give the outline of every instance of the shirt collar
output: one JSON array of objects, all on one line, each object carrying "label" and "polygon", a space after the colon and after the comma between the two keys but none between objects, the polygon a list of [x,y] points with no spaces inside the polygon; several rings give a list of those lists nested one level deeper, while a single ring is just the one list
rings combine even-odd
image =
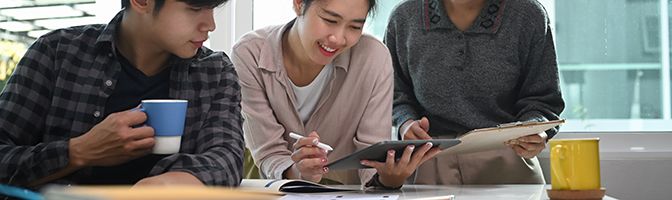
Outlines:
[{"label": "shirt collar", "polygon": [[[98,37],[96,41],[97,46],[98,45],[102,45],[106,44],[112,46],[113,48],[114,44],[114,40],[116,36],[117,30],[121,24],[121,19],[122,21],[123,17],[125,11],[121,9],[121,11],[117,13],[113,19],[106,25],[101,33]],[[114,53],[114,48],[113,51]]]},{"label": "shirt collar", "polygon": [[[282,40],[284,32],[289,30],[295,22],[297,20],[295,19],[284,25],[278,29],[274,29],[267,37],[261,50],[260,54],[259,63],[258,67],[266,70],[274,72],[284,68],[283,59],[282,44]],[[343,69],[347,72],[349,67],[350,57],[350,48],[340,54],[333,60],[331,64],[335,66]]]},{"label": "shirt collar", "polygon": [[[495,34],[501,25],[506,3],[506,0],[487,0],[486,4],[472,26],[465,32],[474,33],[488,33]],[[421,12],[422,15],[423,29],[429,31],[436,29],[457,29],[448,17],[442,0],[423,0]]]}]

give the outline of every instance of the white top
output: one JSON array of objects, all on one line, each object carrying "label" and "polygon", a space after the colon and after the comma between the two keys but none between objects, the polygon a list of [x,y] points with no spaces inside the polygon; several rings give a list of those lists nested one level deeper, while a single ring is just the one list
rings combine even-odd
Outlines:
[{"label": "white top", "polygon": [[315,79],[311,83],[306,86],[302,87],[297,86],[290,80],[296,99],[296,105],[294,105],[298,112],[300,118],[305,125],[311,115],[317,106],[318,101],[332,74],[335,67],[331,64],[326,64]]}]

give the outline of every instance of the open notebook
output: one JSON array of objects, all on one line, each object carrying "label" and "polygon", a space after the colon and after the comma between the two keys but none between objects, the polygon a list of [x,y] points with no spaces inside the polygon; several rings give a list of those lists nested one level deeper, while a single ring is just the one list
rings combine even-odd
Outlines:
[{"label": "open notebook", "polygon": [[355,191],[352,189],[341,188],[314,183],[309,181],[292,179],[292,180],[265,179],[243,179],[240,185],[239,189],[252,190],[269,190],[273,192],[294,193],[307,193],[328,192],[351,191]]},{"label": "open notebook", "polygon": [[496,127],[477,129],[473,130],[458,138],[461,142],[460,144],[442,151],[441,154],[462,154],[493,150],[501,148],[506,148],[505,142],[521,137],[541,133],[564,123],[565,119],[556,120],[543,122],[537,122],[533,121],[529,122],[516,122],[499,125]]}]

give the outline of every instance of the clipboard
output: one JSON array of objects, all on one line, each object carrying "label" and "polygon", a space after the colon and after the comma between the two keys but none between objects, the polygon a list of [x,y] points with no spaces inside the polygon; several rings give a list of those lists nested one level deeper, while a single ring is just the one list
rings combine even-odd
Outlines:
[{"label": "clipboard", "polygon": [[501,124],[495,127],[476,129],[468,132],[464,135],[458,138],[461,142],[461,143],[451,148],[449,148],[441,152],[440,155],[449,154],[463,154],[486,151],[498,149],[502,148],[506,148],[505,142],[521,137],[535,134],[549,130],[564,123],[565,119],[560,119],[558,120],[539,122],[534,121],[524,122],[516,122]]}]

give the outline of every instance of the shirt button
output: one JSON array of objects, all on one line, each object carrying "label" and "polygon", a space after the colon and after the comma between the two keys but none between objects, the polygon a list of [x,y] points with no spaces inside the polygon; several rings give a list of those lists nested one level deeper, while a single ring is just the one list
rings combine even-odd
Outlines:
[{"label": "shirt button", "polygon": [[107,87],[111,87],[113,83],[111,80],[107,80],[106,82],[105,80],[105,84]]},{"label": "shirt button", "polygon": [[457,39],[458,38],[460,40],[464,39],[463,38],[463,35],[458,35]]},{"label": "shirt button", "polygon": [[113,54],[112,53],[108,53],[107,56],[111,58],[113,57]]},{"label": "shirt button", "polygon": [[458,55],[464,55],[464,50],[459,50],[458,53]]},{"label": "shirt button", "polygon": [[101,115],[100,111],[96,111],[92,114],[95,115],[93,116],[97,118],[101,116]]}]

